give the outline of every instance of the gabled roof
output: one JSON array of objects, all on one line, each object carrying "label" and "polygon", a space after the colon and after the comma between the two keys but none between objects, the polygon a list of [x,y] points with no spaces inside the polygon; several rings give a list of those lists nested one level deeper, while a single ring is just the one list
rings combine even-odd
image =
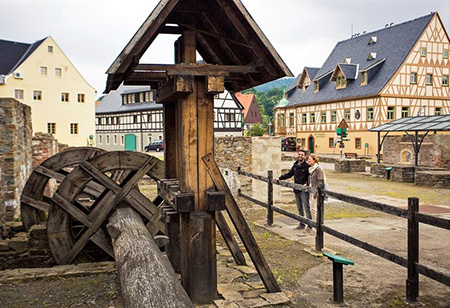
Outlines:
[{"label": "gabled roof", "polygon": [[319,72],[320,68],[310,67],[304,67],[304,71],[306,71],[306,72],[312,81],[314,79],[318,72]]},{"label": "gabled roof", "polygon": [[238,92],[239,93],[235,93],[235,96],[242,105],[244,108],[244,117],[247,116],[247,113],[251,105],[251,104],[255,98],[255,95],[253,94],[245,94]]},{"label": "gabled roof", "polygon": [[[122,95],[139,92],[151,91],[151,87],[133,86],[127,86],[121,85],[117,90],[111,91],[108,95],[103,96],[101,100],[96,102],[95,113],[98,114],[124,113],[154,110],[162,110],[163,108],[162,104],[158,104],[154,101],[148,102],[133,103],[124,105],[122,103]],[[244,108],[236,97],[231,93],[226,91],[217,95],[214,99],[214,108],[235,108],[243,110]]]},{"label": "gabled roof", "polygon": [[45,39],[43,39],[31,44],[17,42],[4,40],[0,40],[0,75],[9,75],[33,53],[40,45]]},{"label": "gabled roof", "polygon": [[[315,80],[320,80],[320,84],[319,91],[315,93],[313,87],[309,87],[304,93],[300,90],[295,91],[289,98],[290,105],[307,104],[366,96],[377,95],[394,75],[403,63],[415,44],[431,20],[436,13],[431,14],[399,24],[339,42],[337,44],[319,71],[316,75]],[[334,70],[337,64],[342,62],[345,58],[351,58],[352,63],[359,64],[359,67],[366,70],[374,64],[377,68],[376,73],[371,75],[366,86],[360,86],[360,82],[352,82],[348,84],[345,89],[335,90],[335,84],[328,79],[327,82],[323,82],[323,77],[327,76],[330,72]],[[367,56],[372,52],[377,52],[377,60],[367,60]],[[377,36],[377,42],[372,44],[368,44],[369,40],[372,36]]]},{"label": "gabled roof", "polygon": [[[157,6],[123,50],[108,70],[108,79],[105,92],[116,89],[123,81],[127,82],[127,78],[135,70],[139,60],[158,35],[164,33],[180,34],[186,30],[192,30],[196,32],[197,50],[207,64],[246,66],[252,66],[256,67],[256,72],[246,73],[242,78],[231,80],[225,79],[225,86],[228,90],[237,91],[242,90],[286,76],[292,77],[291,72],[243,5],[240,0],[161,0]],[[151,83],[151,79],[139,81]]]},{"label": "gabled roof", "polygon": [[121,85],[116,91],[111,91],[107,96],[106,94],[97,106],[96,105],[95,112],[97,114],[122,113],[162,109],[162,105],[158,104],[154,101],[150,102],[146,102],[134,103],[123,105],[122,102],[122,96],[123,94],[139,92],[145,91],[149,91],[152,89],[149,87],[135,86],[125,86]]},{"label": "gabled roof", "polygon": [[357,64],[346,64],[340,63],[342,64],[338,64],[342,72],[346,79],[348,79],[352,80],[357,79],[358,73],[358,69],[359,65]]}]

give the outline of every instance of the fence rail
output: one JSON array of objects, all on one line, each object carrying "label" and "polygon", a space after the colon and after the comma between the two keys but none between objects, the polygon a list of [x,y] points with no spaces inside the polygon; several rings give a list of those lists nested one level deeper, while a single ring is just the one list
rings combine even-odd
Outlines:
[{"label": "fence rail", "polygon": [[[238,169],[238,174],[252,178],[260,181],[267,182],[268,187],[267,202],[260,201],[244,193],[239,189],[238,194],[245,199],[264,207],[268,209],[267,218],[267,225],[273,224],[273,212],[276,212],[304,223],[311,227],[316,228],[316,251],[322,251],[324,241],[323,234],[326,233],[356,246],[404,267],[408,269],[406,288],[406,299],[411,302],[416,302],[419,294],[419,274],[426,276],[445,285],[450,286],[450,276],[438,269],[419,263],[419,223],[423,223],[444,229],[450,230],[450,220],[429,215],[423,213],[419,213],[419,199],[415,198],[408,198],[408,209],[401,209],[393,206],[323,189],[308,187],[303,185],[282,181],[278,181],[275,185],[290,188],[315,194],[318,196],[317,209],[317,216],[315,221],[306,218],[278,207],[273,206],[273,172],[269,169],[267,177],[258,175]],[[343,233],[324,225],[324,197],[329,197],[359,206],[403,218],[408,219],[408,233],[407,258],[398,255]]]}]

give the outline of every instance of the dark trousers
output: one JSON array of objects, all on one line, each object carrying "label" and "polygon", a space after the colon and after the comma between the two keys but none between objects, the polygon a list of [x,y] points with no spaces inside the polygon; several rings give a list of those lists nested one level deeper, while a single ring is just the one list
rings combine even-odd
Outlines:
[{"label": "dark trousers", "polygon": [[[310,207],[309,194],[308,192],[298,191],[299,192],[294,191],[295,198],[299,215],[305,217],[305,211],[306,213],[306,218],[311,219],[311,212]],[[306,227],[306,226],[302,221],[298,224],[302,227]]]}]

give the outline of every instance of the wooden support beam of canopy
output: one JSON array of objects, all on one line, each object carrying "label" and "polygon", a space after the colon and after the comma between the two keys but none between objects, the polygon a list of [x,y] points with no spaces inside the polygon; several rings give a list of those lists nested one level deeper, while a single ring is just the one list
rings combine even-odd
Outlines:
[{"label": "wooden support beam of canopy", "polygon": [[238,74],[245,74],[258,73],[257,66],[226,65],[198,64],[176,64],[172,65],[168,64],[138,64],[134,70],[134,74],[142,73],[146,72],[146,73],[150,72],[154,73],[159,72],[166,72],[166,74],[170,76],[175,75],[191,75],[196,76],[219,75],[229,75],[233,73]]},{"label": "wooden support beam of canopy", "polygon": [[166,101],[172,101],[178,97],[176,96],[182,95],[186,95],[192,93],[194,88],[194,76],[184,76],[178,75],[172,77],[164,84],[158,89],[158,97],[157,99],[158,103],[162,103]]}]

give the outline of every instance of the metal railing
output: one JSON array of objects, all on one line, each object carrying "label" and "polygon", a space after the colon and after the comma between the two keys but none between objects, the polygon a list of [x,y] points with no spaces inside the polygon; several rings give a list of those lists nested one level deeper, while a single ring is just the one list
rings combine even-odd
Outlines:
[{"label": "metal railing", "polygon": [[[269,170],[266,177],[243,171],[239,166],[238,174],[267,183],[267,203],[256,199],[244,193],[240,190],[238,192],[240,196],[263,207],[267,208],[267,225],[273,225],[273,211],[294,219],[316,229],[315,250],[321,252],[324,246],[324,232],[386,259],[397,264],[407,268],[406,293],[406,299],[411,302],[416,302],[419,294],[419,274],[426,276],[445,285],[450,286],[450,275],[428,265],[419,264],[419,223],[423,223],[444,229],[450,230],[450,220],[429,215],[419,212],[419,198],[408,198],[408,210],[399,208],[385,204],[323,189],[317,188],[313,188],[298,184],[283,181],[279,181],[275,184],[273,182],[273,171]],[[352,204],[388,214],[404,218],[408,220],[407,249],[407,258],[402,257],[393,253],[338,231],[329,227],[324,224],[324,201],[325,197],[329,197]],[[293,189],[310,193],[317,194],[317,215],[315,221],[306,218],[273,205],[273,185],[277,185]]]}]

